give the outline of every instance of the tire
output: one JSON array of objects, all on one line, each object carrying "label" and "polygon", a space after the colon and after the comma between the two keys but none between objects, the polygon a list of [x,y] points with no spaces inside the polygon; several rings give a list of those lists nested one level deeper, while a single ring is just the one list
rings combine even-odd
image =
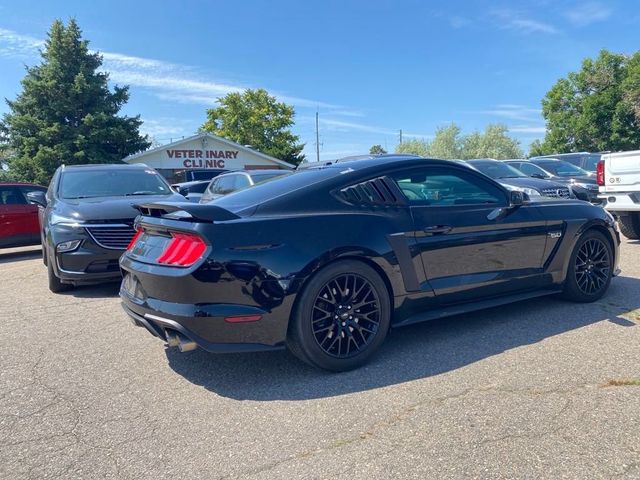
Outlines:
[{"label": "tire", "polygon": [[626,212],[625,214],[621,214],[618,219],[620,230],[623,235],[629,239],[635,240],[640,239],[640,215],[636,212]]},{"label": "tire", "polygon": [[571,255],[563,292],[563,297],[571,301],[587,303],[600,299],[608,289],[612,277],[614,261],[613,252],[609,241],[603,234],[595,230],[588,230],[579,239]]},{"label": "tire", "polygon": [[330,264],[315,274],[305,286],[296,303],[289,327],[287,345],[290,351],[301,360],[315,367],[336,372],[351,370],[365,364],[378,349],[385,339],[390,326],[391,310],[389,295],[384,282],[378,273],[371,267],[361,262],[352,260],[344,260]]},{"label": "tire", "polygon": [[50,262],[47,255],[47,262],[48,284],[49,288],[52,293],[61,293],[69,290],[73,287],[71,285],[62,283],[53,270],[52,262]]}]

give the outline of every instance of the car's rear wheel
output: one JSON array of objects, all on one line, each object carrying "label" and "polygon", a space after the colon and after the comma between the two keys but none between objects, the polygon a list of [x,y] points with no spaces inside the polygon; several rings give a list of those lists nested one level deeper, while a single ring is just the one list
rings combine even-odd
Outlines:
[{"label": "car's rear wheel", "polygon": [[359,367],[369,360],[383,342],[389,329],[390,319],[390,299],[383,280],[373,268],[359,261],[347,260],[333,263],[321,270],[311,278],[301,293],[292,317],[288,337],[288,348],[300,359],[314,366],[333,371],[344,371]]},{"label": "car's rear wheel", "polygon": [[564,289],[564,296],[570,300],[580,302],[593,302],[602,297],[608,288],[612,278],[614,257],[610,243],[602,233],[594,230],[589,230],[579,239],[571,256]]},{"label": "car's rear wheel", "polygon": [[52,260],[47,257],[47,262],[48,283],[50,291],[54,293],[59,293],[70,290],[72,286],[68,284],[62,283],[59,278],[55,274],[53,269]]},{"label": "car's rear wheel", "polygon": [[620,230],[623,235],[629,239],[635,240],[640,239],[640,214],[636,212],[630,212],[623,215],[620,215],[618,219],[619,223]]}]

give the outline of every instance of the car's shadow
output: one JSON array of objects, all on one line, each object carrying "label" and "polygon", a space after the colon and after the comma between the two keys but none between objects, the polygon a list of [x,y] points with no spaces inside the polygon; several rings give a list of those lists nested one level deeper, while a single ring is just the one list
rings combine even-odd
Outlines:
[{"label": "car's shadow", "polygon": [[79,286],[75,287],[70,290],[61,293],[61,295],[66,295],[78,298],[113,298],[119,295],[120,281],[115,281],[113,282],[93,285]]},{"label": "car's shadow", "polygon": [[13,251],[4,252],[0,249],[0,264],[4,264],[18,261],[34,259],[37,258],[42,257],[42,251],[40,247],[34,247],[34,249]]},{"label": "car's shadow", "polygon": [[[334,396],[363,391],[436,375],[454,370],[514,348],[539,342],[547,338],[602,321],[611,321],[623,328],[639,325],[619,316],[640,307],[640,280],[626,277],[615,278],[607,295],[595,304],[575,304],[552,297],[522,302],[506,306],[411,326],[392,331],[378,354],[371,363],[357,370],[339,374],[327,373],[308,366],[286,352],[215,355],[199,350],[184,354],[173,348],[167,348],[166,353],[170,367],[191,382],[225,397],[265,401],[272,400],[298,400]],[[639,299],[632,305],[628,304],[631,298]]]}]

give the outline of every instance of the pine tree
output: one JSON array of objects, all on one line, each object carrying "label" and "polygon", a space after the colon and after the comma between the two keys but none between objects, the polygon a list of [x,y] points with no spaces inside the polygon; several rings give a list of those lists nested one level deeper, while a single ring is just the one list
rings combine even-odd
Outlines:
[{"label": "pine tree", "polygon": [[27,68],[27,72],[21,83],[22,91],[14,101],[7,100],[9,110],[0,121],[0,137],[15,154],[10,164],[12,174],[24,180],[47,184],[56,168],[62,164],[117,163],[126,156],[146,149],[150,144],[147,137],[140,135],[139,128],[142,122],[139,117],[118,116],[118,112],[129,99],[128,87],[115,86],[111,93],[108,83],[109,74],[101,71],[102,56],[88,49],[88,41],[83,39],[81,30],[75,20],[71,19],[66,26],[59,19],[53,23],[41,55],[43,60],[39,65]]}]

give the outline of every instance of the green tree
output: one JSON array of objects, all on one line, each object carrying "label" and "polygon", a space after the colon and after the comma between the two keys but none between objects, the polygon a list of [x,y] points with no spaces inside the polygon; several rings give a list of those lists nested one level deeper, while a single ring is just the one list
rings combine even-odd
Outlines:
[{"label": "green tree", "polygon": [[475,132],[463,138],[463,145],[461,158],[465,159],[478,158],[491,158],[498,159],[523,158],[523,152],[520,147],[519,141],[508,136],[508,127],[498,124],[487,125],[483,133]]},{"label": "green tree", "polygon": [[498,159],[519,158],[524,156],[517,140],[508,136],[508,130],[506,126],[497,124],[487,126],[484,132],[474,132],[468,135],[462,135],[460,127],[453,123],[448,126],[438,128],[432,141],[420,140],[412,140],[399,145],[397,149],[397,153],[410,153],[426,157],[449,159],[494,158]]},{"label": "green tree", "polygon": [[294,123],[294,108],[282,102],[279,102],[264,89],[248,89],[241,93],[234,92],[218,99],[220,106],[207,110],[207,119],[200,129],[244,145],[249,145],[261,152],[290,163],[297,164],[304,160],[303,150],[304,144],[299,142],[299,137],[291,132],[290,128]]},{"label": "green tree", "polygon": [[6,100],[10,111],[4,115],[0,124],[0,132],[15,152],[15,157],[10,163],[11,171],[21,179],[47,184],[57,167],[63,164],[105,163],[120,162],[125,156],[146,149],[149,145],[147,138],[139,135],[140,117],[117,116],[119,111],[129,98],[128,87],[115,86],[112,93],[108,85],[108,74],[98,70],[102,64],[102,56],[88,50],[88,41],[82,39],[82,32],[73,18],[66,26],[59,20],[54,21],[41,54],[42,62],[34,67],[27,67],[27,72],[21,83],[22,91],[14,101]]},{"label": "green tree", "polygon": [[387,152],[381,145],[377,144],[375,145],[374,145],[370,148],[369,153],[372,155],[377,155],[386,154]]},{"label": "green tree", "polygon": [[627,150],[640,148],[640,51],[630,56],[612,53],[603,49],[596,59],[585,59],[579,71],[570,73],[555,84],[542,100],[543,114],[546,121],[547,131],[544,141],[531,149],[533,154],[546,154],[582,151]]},{"label": "green tree", "polygon": [[9,163],[14,154],[12,152],[5,143],[4,145],[0,143],[0,181],[13,181],[17,180],[14,174],[9,169]]}]

